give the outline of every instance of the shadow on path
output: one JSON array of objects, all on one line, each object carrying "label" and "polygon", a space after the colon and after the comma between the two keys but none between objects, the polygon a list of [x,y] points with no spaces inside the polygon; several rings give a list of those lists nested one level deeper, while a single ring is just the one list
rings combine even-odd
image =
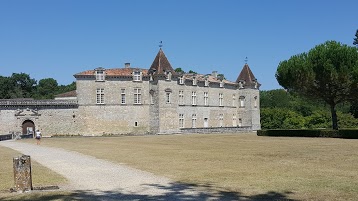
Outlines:
[{"label": "shadow on path", "polygon": [[97,191],[99,192],[76,190],[78,191],[72,191],[68,193],[58,193],[54,192],[48,193],[38,193],[34,192],[18,197],[20,196],[12,197],[14,196],[2,198],[5,200],[58,200],[64,201],[77,200],[101,200],[105,201],[124,200],[152,200],[159,201],[178,200],[193,201],[216,200],[232,201],[237,200],[253,201],[256,200],[281,200],[296,201],[287,197],[292,192],[280,193],[271,191],[266,193],[248,196],[242,194],[238,192],[207,190],[212,189],[211,185],[182,184],[180,183],[170,183],[170,186],[154,185],[149,186],[164,190],[167,192],[159,195],[146,195],[131,193],[123,193],[119,191]]}]

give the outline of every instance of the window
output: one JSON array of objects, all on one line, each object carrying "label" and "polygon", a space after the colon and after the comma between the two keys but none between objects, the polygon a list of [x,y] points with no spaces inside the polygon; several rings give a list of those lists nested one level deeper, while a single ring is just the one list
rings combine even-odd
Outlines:
[{"label": "window", "polygon": [[125,89],[121,89],[121,104],[126,104],[126,98]]},{"label": "window", "polygon": [[232,106],[235,107],[236,99],[235,94],[233,94],[232,97]]},{"label": "window", "polygon": [[171,93],[170,92],[166,92],[166,102],[167,104],[171,103],[170,99]]},{"label": "window", "polygon": [[152,104],[153,106],[154,102],[154,97],[155,91],[151,89],[149,92],[150,100],[150,104]]},{"label": "window", "polygon": [[197,79],[194,75],[193,79],[193,83],[191,84],[196,85],[197,85]]},{"label": "window", "polygon": [[183,85],[184,83],[184,79],[182,75],[180,78],[179,76],[179,84]]},{"label": "window", "polygon": [[141,104],[141,89],[139,88],[135,88],[134,91],[134,104]]},{"label": "window", "polygon": [[192,128],[196,128],[196,114],[193,114],[192,117]]},{"label": "window", "polygon": [[194,90],[192,93],[192,105],[196,105],[196,93]]},{"label": "window", "polygon": [[206,77],[204,84],[205,87],[208,87],[209,85],[208,77],[207,79]]},{"label": "window", "polygon": [[224,87],[224,82],[222,81],[221,80],[220,85],[221,88]]},{"label": "window", "polygon": [[102,88],[98,88],[96,91],[96,104],[104,104],[104,89]]},{"label": "window", "polygon": [[170,71],[166,73],[166,79],[167,81],[171,80],[172,74]]},{"label": "window", "polygon": [[96,81],[105,81],[105,73],[103,69],[102,68],[100,69],[95,69]]},{"label": "window", "polygon": [[137,127],[138,127],[138,122],[136,122],[138,121],[134,122],[134,126]]},{"label": "window", "polygon": [[223,94],[221,93],[219,93],[219,106],[223,106]]},{"label": "window", "polygon": [[241,81],[239,81],[239,89],[243,89],[244,87],[244,83]]},{"label": "window", "polygon": [[240,106],[241,108],[245,107],[245,97],[244,96],[240,96],[239,100]]},{"label": "window", "polygon": [[240,127],[242,127],[242,120],[243,119],[239,118],[238,125]]},{"label": "window", "polygon": [[154,100],[153,93],[150,93],[150,104],[154,104]]},{"label": "window", "polygon": [[233,127],[236,127],[237,125],[237,123],[236,114],[233,114],[233,120],[232,118],[233,123]]},{"label": "window", "polygon": [[184,114],[179,114],[179,128],[184,128]]},{"label": "window", "polygon": [[139,71],[134,71],[133,74],[133,81],[141,81],[141,72]]},{"label": "window", "polygon": [[223,127],[223,114],[220,114],[219,117],[219,127]]},{"label": "window", "polygon": [[208,106],[208,92],[204,92],[204,105],[207,106]]},{"label": "window", "polygon": [[254,99],[254,107],[257,108],[257,96],[255,96]]},{"label": "window", "polygon": [[184,94],[182,90],[180,90],[179,93],[179,105],[184,105]]}]

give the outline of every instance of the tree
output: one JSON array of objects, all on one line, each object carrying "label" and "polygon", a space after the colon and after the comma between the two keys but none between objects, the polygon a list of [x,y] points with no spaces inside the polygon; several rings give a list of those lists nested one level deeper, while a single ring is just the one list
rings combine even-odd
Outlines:
[{"label": "tree", "polygon": [[72,82],[71,84],[67,85],[62,85],[58,86],[58,89],[57,94],[63,93],[71,91],[76,90],[76,82]]},{"label": "tree", "polygon": [[11,77],[10,78],[12,85],[13,89],[9,92],[10,98],[30,98],[35,90],[35,89],[37,82],[37,81],[29,76],[29,74],[21,73],[13,73]]},{"label": "tree", "polygon": [[274,89],[276,90],[264,91],[260,91],[260,107],[263,108],[289,108],[290,102],[290,95],[285,90],[281,89]]},{"label": "tree", "polygon": [[182,68],[176,68],[174,71],[178,73],[185,73],[184,69],[183,71]]},{"label": "tree", "polygon": [[353,43],[355,45],[358,47],[358,29],[357,29]]},{"label": "tree", "polygon": [[9,78],[11,77],[6,77],[0,76],[0,99],[7,99],[11,98],[10,93],[13,89],[14,87],[11,79]]},{"label": "tree", "polygon": [[336,105],[345,102],[352,101],[358,97],[358,53],[356,48],[347,46],[335,41],[329,41],[316,46],[307,53],[304,53],[292,56],[289,60],[281,61],[277,69],[276,78],[280,85],[289,91],[295,92],[306,97],[318,100],[322,100],[331,107],[332,129],[338,129],[338,120],[336,110]]},{"label": "tree", "polygon": [[224,74],[218,74],[217,77],[222,80],[226,79]]},{"label": "tree", "polygon": [[190,71],[188,73],[196,74],[198,73],[192,70],[188,70]]},{"label": "tree", "polygon": [[38,86],[37,84],[37,89],[39,97],[37,98],[44,99],[53,99],[55,94],[57,93],[58,89],[58,84],[56,80],[52,78],[46,78],[40,80]]}]

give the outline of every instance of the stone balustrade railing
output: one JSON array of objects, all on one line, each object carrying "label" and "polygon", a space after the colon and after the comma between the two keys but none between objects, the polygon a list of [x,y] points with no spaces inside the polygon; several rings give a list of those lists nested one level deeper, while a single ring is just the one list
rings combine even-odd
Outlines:
[{"label": "stone balustrade railing", "polygon": [[77,100],[59,100],[49,99],[43,100],[25,99],[4,99],[0,100],[0,106],[76,106],[78,105]]}]

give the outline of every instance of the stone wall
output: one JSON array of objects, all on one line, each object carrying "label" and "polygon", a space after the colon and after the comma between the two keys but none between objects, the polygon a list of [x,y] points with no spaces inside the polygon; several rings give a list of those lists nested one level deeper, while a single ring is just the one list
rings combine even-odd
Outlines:
[{"label": "stone wall", "polygon": [[39,108],[35,106],[30,105],[26,108],[18,108],[14,107],[2,108],[0,111],[0,133],[22,133],[22,125],[25,121],[29,120],[33,122],[36,130],[39,129],[42,133],[43,136],[51,136],[57,134],[73,134],[80,130],[76,121],[77,108],[68,108],[46,107]]},{"label": "stone wall", "polygon": [[[150,93],[149,82],[146,80],[137,82],[125,77],[123,78],[109,78],[105,81],[97,81],[93,78],[78,78],[77,83],[77,92],[79,108],[78,107],[79,119],[78,123],[80,126],[81,134],[88,135],[117,134],[146,134],[151,133],[149,122]],[[104,89],[104,104],[96,104],[96,91],[98,87]],[[135,90],[136,88],[140,89],[141,104],[136,104],[134,102]],[[121,94],[123,88],[125,92],[125,103],[121,103]]]},{"label": "stone wall", "polygon": [[209,128],[184,128],[180,129],[180,133],[235,133],[250,132],[252,131],[251,127],[213,127]]}]

